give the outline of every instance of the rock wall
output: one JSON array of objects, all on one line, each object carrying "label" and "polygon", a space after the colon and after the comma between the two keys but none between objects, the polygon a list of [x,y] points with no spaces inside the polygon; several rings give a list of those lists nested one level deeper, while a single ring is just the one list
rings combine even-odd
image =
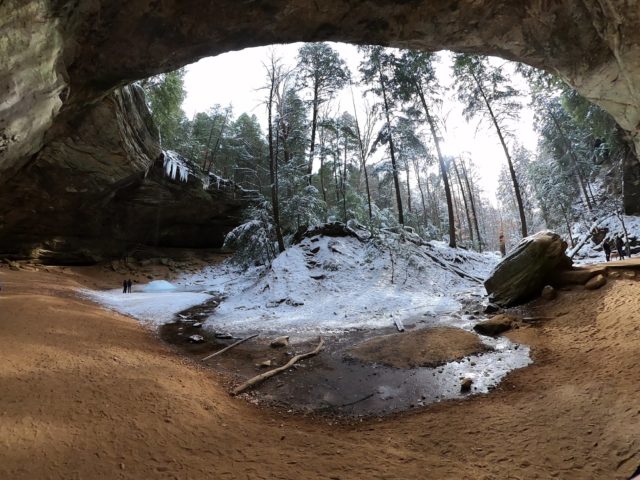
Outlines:
[{"label": "rock wall", "polygon": [[191,165],[191,173],[186,182],[167,177],[163,164],[163,155],[158,143],[158,134],[147,109],[141,89],[134,85],[117,90],[92,106],[80,120],[67,124],[68,132],[49,142],[0,190],[0,257],[33,257],[59,263],[86,263],[103,257],[116,256],[138,244],[171,247],[221,247],[225,234],[239,223],[241,212],[250,198],[249,194],[229,182],[206,182],[196,165]]},{"label": "rock wall", "polygon": [[[56,218],[71,218],[78,206],[107,205],[117,192],[138,180],[158,151],[148,140],[137,141],[135,128],[127,132],[127,122],[121,119],[126,107],[117,89],[135,80],[190,63],[205,56],[246,47],[282,42],[332,40],[360,43],[372,43],[429,50],[447,49],[497,55],[546,69],[561,76],[585,96],[610,112],[640,150],[640,9],[636,1],[622,0],[405,0],[327,0],[320,2],[289,0],[3,0],[0,5],[0,136],[0,236],[27,234],[41,223],[45,232],[55,233]],[[635,157],[625,162],[624,187],[627,213],[640,213],[640,165]],[[32,223],[28,232],[17,227]],[[82,222],[94,223],[78,214]]]}]

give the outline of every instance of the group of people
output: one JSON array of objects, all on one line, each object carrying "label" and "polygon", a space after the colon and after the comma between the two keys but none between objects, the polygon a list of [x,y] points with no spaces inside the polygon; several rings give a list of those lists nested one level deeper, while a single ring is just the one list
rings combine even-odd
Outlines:
[{"label": "group of people", "polygon": [[[616,236],[615,241],[615,247],[617,251],[619,259],[622,260],[625,258],[624,242],[620,236]],[[611,245],[605,237],[602,244],[606,259],[607,262],[610,261],[611,253]]]},{"label": "group of people", "polygon": [[122,284],[123,288],[123,293],[131,293],[132,286],[132,282],[131,279],[125,279]]}]

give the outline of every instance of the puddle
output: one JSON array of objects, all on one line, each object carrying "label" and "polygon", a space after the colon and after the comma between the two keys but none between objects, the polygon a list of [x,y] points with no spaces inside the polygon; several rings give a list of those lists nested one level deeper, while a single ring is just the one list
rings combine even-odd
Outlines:
[{"label": "puddle", "polygon": [[[373,337],[397,332],[394,327],[373,330],[357,329],[336,333],[324,332],[325,348],[321,354],[296,364],[293,368],[265,382],[248,395],[250,401],[301,412],[334,414],[360,417],[394,413],[450,399],[456,399],[489,392],[513,369],[525,367],[531,363],[528,346],[516,344],[505,338],[480,337],[492,350],[433,368],[424,367],[403,369],[361,362],[352,358],[347,351],[354,345]],[[304,335],[304,340],[285,349],[270,349],[268,341],[283,332],[244,331],[238,332],[214,331],[211,327],[203,328],[198,325],[206,318],[214,317],[220,297],[186,310],[175,316],[178,321],[160,327],[160,335],[164,340],[178,346],[186,353],[198,358],[232,343],[238,338],[259,332],[261,340],[248,342],[233,349],[208,364],[220,371],[243,380],[265,371],[255,365],[271,359],[274,367],[286,363],[293,354],[312,350],[318,339]],[[472,330],[473,325],[484,318],[479,312],[480,297],[475,293],[460,299],[462,310],[450,315],[434,315],[429,312],[418,314],[404,320],[407,336],[416,329],[446,326]],[[470,392],[462,393],[459,384],[464,377],[473,380]],[[193,333],[205,336],[205,344],[191,344],[189,338]]]},{"label": "puddle", "polygon": [[[531,362],[528,347],[515,344],[506,339],[484,339],[495,351],[474,355],[433,368],[398,369],[381,365],[363,363],[349,358],[344,351],[369,335],[351,334],[343,338],[332,338],[327,340],[327,348],[323,354],[313,358],[297,369],[284,373],[281,378],[260,388],[260,395],[264,400],[291,409],[312,412],[325,411],[353,416],[366,416],[393,413],[445,400],[465,397],[470,395],[489,392],[513,369],[524,367]],[[462,378],[472,378],[473,384],[469,393],[461,393],[460,382]],[[376,332],[376,334],[384,334],[393,332]]]}]

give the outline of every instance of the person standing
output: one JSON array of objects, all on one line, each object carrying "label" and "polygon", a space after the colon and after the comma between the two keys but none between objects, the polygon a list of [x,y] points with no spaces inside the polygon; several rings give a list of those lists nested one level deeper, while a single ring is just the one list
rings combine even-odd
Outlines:
[{"label": "person standing", "polygon": [[132,286],[132,282],[130,278],[127,281],[127,292],[130,293],[131,293]]},{"label": "person standing", "polygon": [[127,293],[128,286],[127,281],[128,280],[124,279],[122,284],[123,286],[123,293]]},{"label": "person standing", "polygon": [[611,246],[606,238],[603,241],[602,245],[606,260],[608,262],[610,261],[611,247]]},{"label": "person standing", "polygon": [[625,256],[624,251],[624,243],[621,237],[617,235],[616,240],[616,247],[619,257],[620,260],[623,260]]}]

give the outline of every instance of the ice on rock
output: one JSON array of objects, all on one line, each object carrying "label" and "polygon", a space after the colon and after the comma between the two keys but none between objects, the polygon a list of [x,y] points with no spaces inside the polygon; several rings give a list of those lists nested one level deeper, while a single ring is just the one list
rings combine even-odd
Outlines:
[{"label": "ice on rock", "polygon": [[163,152],[164,161],[163,165],[166,176],[174,180],[178,177],[181,182],[186,182],[189,176],[190,170],[184,157],[173,151],[169,150]]},{"label": "ice on rock", "polygon": [[149,283],[143,287],[143,292],[154,292],[171,291],[176,289],[177,287],[169,282],[165,280],[157,280]]}]

